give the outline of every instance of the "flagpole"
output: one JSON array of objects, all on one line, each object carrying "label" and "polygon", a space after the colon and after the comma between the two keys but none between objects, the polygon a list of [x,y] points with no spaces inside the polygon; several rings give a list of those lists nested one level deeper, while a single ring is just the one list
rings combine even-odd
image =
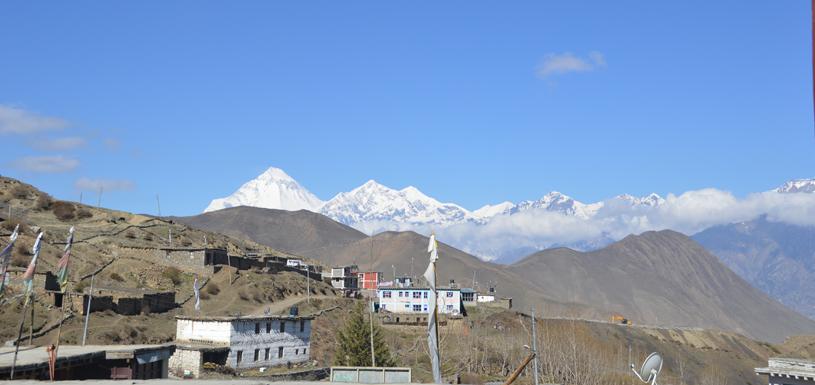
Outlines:
[{"label": "flagpole", "polygon": [[24,304],[23,309],[21,313],[21,318],[19,326],[18,335],[15,345],[15,349],[10,376],[10,380],[14,379],[16,365],[20,343],[22,338],[22,334],[25,322],[26,312],[28,305],[28,301],[25,301]]},{"label": "flagpole", "polygon": [[[31,346],[33,341],[33,331],[34,317],[35,315],[33,303],[32,303],[31,310],[31,314],[29,326],[29,331],[28,346]],[[35,301],[35,299],[32,299],[32,302]]]},{"label": "flagpole", "polygon": [[438,361],[439,371],[439,375],[441,371],[440,344],[438,330],[439,329],[438,314],[438,292],[436,288],[437,283],[436,264],[434,259],[433,264],[434,283],[433,287],[435,303],[434,304],[434,321],[435,325],[434,329],[435,333],[435,339],[436,349],[435,349]]},{"label": "flagpole", "polygon": [[84,326],[82,342],[82,346],[85,346],[88,329],[89,318],[91,310],[91,304],[93,293],[93,286],[95,274],[93,274],[91,278],[90,291],[89,290],[88,302],[85,317],[85,322]]}]

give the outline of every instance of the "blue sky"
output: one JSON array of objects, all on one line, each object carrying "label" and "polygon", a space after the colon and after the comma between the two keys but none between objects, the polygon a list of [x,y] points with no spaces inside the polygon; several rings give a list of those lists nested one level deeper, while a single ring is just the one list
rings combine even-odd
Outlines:
[{"label": "blue sky", "polygon": [[413,184],[429,195],[474,209],[488,203],[537,198],[554,189],[588,202],[619,194],[674,193],[712,186],[740,194],[772,188],[788,179],[815,176],[808,1],[578,2],[348,2],[163,2],[2,2],[0,15],[0,174],[22,179],[64,199],[78,199],[79,191],[105,183],[104,206],[139,212],[155,212],[155,194],[161,194],[163,214],[193,214],[202,211],[212,198],[225,196],[270,166],[279,166],[324,200],[373,178],[396,189]]}]

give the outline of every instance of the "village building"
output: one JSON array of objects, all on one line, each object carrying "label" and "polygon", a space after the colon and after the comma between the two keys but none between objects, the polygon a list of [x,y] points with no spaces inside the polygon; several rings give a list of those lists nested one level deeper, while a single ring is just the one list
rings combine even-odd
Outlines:
[{"label": "village building", "polygon": [[[55,380],[141,379],[156,379],[168,377],[168,361],[174,350],[174,344],[162,345],[89,345],[85,346],[69,345],[61,345],[55,365]],[[49,380],[49,354],[45,347],[28,348],[20,349],[14,370],[14,379]],[[0,379],[10,379],[15,347],[8,346],[0,348]]]},{"label": "village building", "polygon": [[401,277],[396,277],[394,280],[394,286],[396,287],[403,288],[412,287],[413,285],[413,278],[409,276],[399,276]]},{"label": "village building", "polygon": [[379,286],[382,281],[383,273],[379,272],[359,272],[358,275],[358,280],[360,288],[366,290],[376,290]]},{"label": "village building", "polygon": [[359,268],[355,265],[344,266],[332,267],[329,272],[323,272],[323,279],[328,281],[335,289],[342,290],[347,295],[353,295],[357,293],[359,289]]},{"label": "village building", "polygon": [[303,363],[309,361],[310,349],[311,323],[314,317],[304,316],[261,315],[255,316],[204,317],[177,316],[176,350],[169,363],[170,371],[178,376],[198,378],[205,362],[237,370]]},{"label": "village building", "polygon": [[[428,313],[430,309],[429,302],[430,288],[380,288],[377,292],[380,312],[403,313]],[[443,314],[456,316],[463,314],[463,310],[460,289],[440,288],[437,291],[437,295],[438,313]]]},{"label": "village building", "polygon": [[470,288],[461,288],[461,297],[463,305],[468,306],[477,306],[477,297],[478,293]]},{"label": "village building", "polygon": [[815,385],[815,362],[797,359],[783,358],[769,358],[768,367],[754,369],[757,375],[768,375],[768,384],[773,385]]}]

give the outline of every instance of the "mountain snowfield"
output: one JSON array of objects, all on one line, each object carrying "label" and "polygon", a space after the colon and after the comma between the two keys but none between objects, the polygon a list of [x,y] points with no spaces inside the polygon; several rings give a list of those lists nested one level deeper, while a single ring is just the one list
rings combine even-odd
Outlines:
[{"label": "mountain snowfield", "polygon": [[434,231],[447,243],[488,260],[508,262],[535,251],[554,246],[566,246],[581,250],[598,248],[629,235],[651,230],[671,229],[691,235],[714,225],[749,220],[764,214],[771,220],[800,224],[815,224],[815,185],[815,179],[792,180],[773,190],[756,193],[740,198],[728,192],[711,188],[688,191],[679,195],[668,194],[665,198],[655,193],[640,197],[624,194],[598,202],[584,203],[557,191],[549,192],[539,199],[514,203],[507,201],[470,211],[454,203],[442,203],[412,186],[397,190],[371,180],[348,192],[342,192],[327,201],[322,201],[282,170],[272,167],[256,178],[246,183],[230,196],[213,200],[204,212],[242,205],[295,211],[303,209],[319,213],[369,234],[390,230],[412,230],[424,234]]}]

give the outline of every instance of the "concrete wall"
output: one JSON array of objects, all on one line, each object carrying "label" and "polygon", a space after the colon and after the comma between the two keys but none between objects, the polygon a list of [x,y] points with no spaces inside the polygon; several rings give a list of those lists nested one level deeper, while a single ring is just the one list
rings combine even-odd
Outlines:
[{"label": "concrete wall", "polygon": [[[227,359],[227,365],[237,369],[284,365],[288,363],[301,363],[309,360],[310,350],[311,320],[303,320],[303,331],[300,330],[301,320],[271,320],[249,321],[240,320],[233,323],[233,328],[230,353]],[[242,357],[240,365],[237,361],[238,351],[242,351]],[[280,326],[281,322],[285,323],[285,331],[280,333]],[[256,348],[258,352],[258,360],[254,361],[254,355]],[[265,356],[265,351],[268,347],[269,351],[269,360]],[[259,323],[259,329],[260,333],[256,333],[256,323]],[[282,357],[277,356],[282,346]],[[271,324],[267,333],[267,323]]]},{"label": "concrete wall", "polygon": [[177,347],[174,353],[169,360],[169,371],[179,377],[183,377],[185,369],[186,370],[190,371],[193,377],[199,379],[202,367],[202,352],[195,350],[189,350]]},{"label": "concrete wall", "polygon": [[231,340],[231,323],[226,321],[222,322],[212,321],[196,321],[184,319],[177,319],[176,341],[180,343],[197,343],[228,346]]}]

